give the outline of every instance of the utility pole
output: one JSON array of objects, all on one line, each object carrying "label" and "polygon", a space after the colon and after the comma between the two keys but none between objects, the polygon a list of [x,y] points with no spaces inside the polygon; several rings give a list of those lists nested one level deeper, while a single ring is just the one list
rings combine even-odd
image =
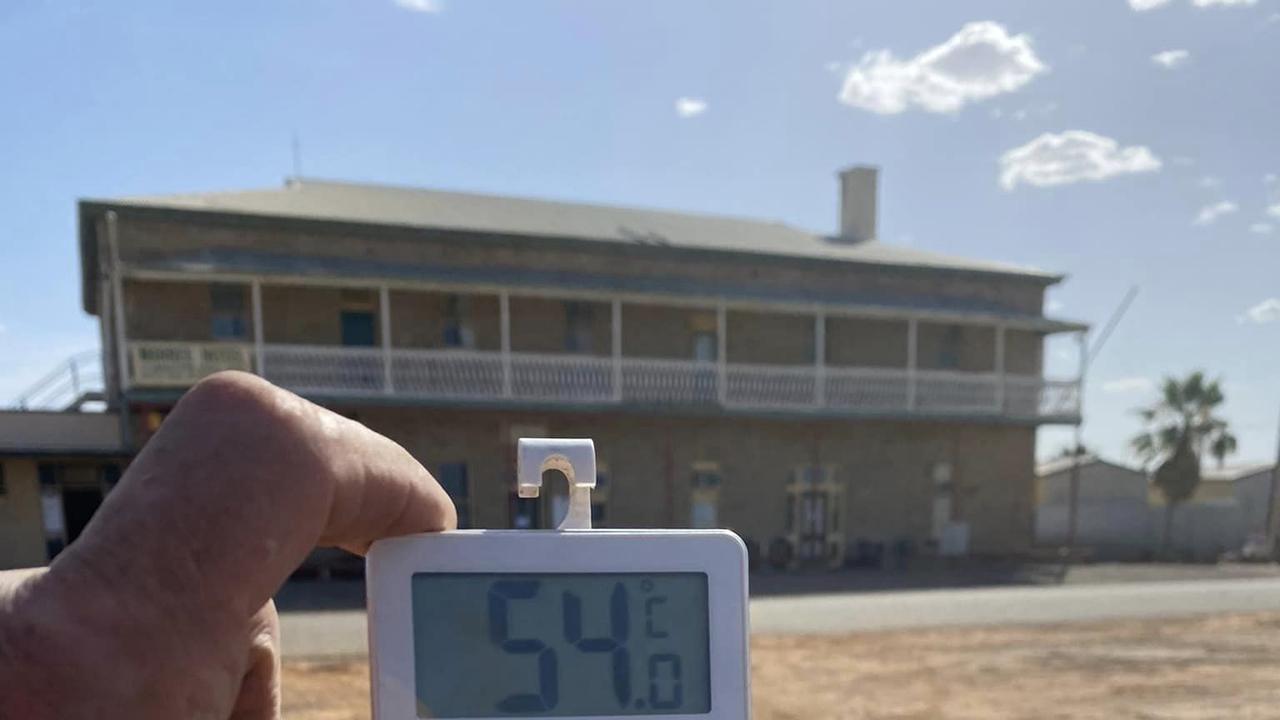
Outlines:
[{"label": "utility pole", "polygon": [[1278,529],[1276,526],[1277,514],[1276,510],[1277,490],[1280,485],[1280,422],[1277,424],[1277,453],[1276,462],[1271,471],[1271,479],[1268,500],[1266,522],[1266,538],[1268,555],[1275,559],[1280,559],[1280,554],[1277,542]]},{"label": "utility pole", "polygon": [[293,180],[300,180],[302,176],[302,164],[301,145],[298,133],[294,131],[291,138],[292,163],[293,175]]},{"label": "utility pole", "polygon": [[1074,425],[1074,443],[1069,484],[1069,505],[1068,509],[1066,547],[1068,553],[1075,549],[1077,534],[1079,494],[1079,475],[1082,456],[1078,454],[1082,447],[1082,423],[1086,377],[1089,368],[1138,294],[1139,286],[1132,286],[1113,312],[1091,348],[1087,347],[1086,337],[1081,333],[1079,393],[1080,418]]}]

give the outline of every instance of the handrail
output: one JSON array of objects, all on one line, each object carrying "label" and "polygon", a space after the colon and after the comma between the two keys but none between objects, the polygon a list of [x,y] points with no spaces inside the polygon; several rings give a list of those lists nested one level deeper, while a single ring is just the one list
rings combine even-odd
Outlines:
[{"label": "handrail", "polygon": [[87,394],[103,392],[103,384],[100,350],[87,350],[73,354],[56,365],[54,369],[34,382],[11,403],[12,407],[23,410],[36,409],[54,409],[61,410],[73,407]]},{"label": "handrail", "polygon": [[[297,392],[349,396],[395,394],[415,398],[498,400],[602,404],[718,405],[739,409],[919,415],[964,413],[1034,419],[1071,417],[1078,412],[1077,382],[1008,373],[884,367],[713,362],[694,359],[484,350],[469,348],[357,347],[272,343],[264,345],[263,365],[251,369]],[[187,360],[181,349],[195,353],[208,344],[134,342],[134,349],[176,347],[180,352],[148,359],[155,365],[154,383],[134,373],[135,384],[176,387],[193,384],[202,372],[216,368]]]}]

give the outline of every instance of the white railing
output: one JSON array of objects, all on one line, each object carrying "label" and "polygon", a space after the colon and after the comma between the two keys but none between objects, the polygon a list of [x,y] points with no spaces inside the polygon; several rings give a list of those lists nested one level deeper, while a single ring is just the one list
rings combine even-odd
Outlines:
[{"label": "white railing", "polygon": [[725,405],[733,407],[767,409],[791,409],[819,407],[816,391],[817,374],[813,366],[783,366],[731,364],[726,366],[726,380]]},{"label": "white railing", "polygon": [[1031,376],[1009,376],[1006,381],[1005,413],[1011,417],[1024,418],[1070,418],[1078,415],[1080,406],[1079,382],[1072,380],[1054,380]]},{"label": "white railing", "polygon": [[719,403],[717,363],[682,360],[625,358],[621,361],[622,389],[621,395],[624,402],[649,405],[702,405]]},{"label": "white railing", "polygon": [[907,413],[909,406],[910,384],[908,375],[904,370],[881,368],[846,368],[826,367],[824,374],[824,394],[826,405],[835,409],[873,413]]},{"label": "white railing", "polygon": [[515,398],[527,400],[594,403],[614,401],[612,361],[608,358],[573,355],[539,355],[523,353],[510,353],[510,395]]},{"label": "white railing", "polygon": [[275,384],[306,394],[329,395],[365,395],[375,393],[386,394],[389,390],[382,351],[377,348],[360,348],[296,345],[266,345],[263,351],[263,376]]},{"label": "white railing", "polygon": [[465,351],[411,350],[397,349],[392,352],[393,386],[397,394],[426,398],[482,399],[504,396],[504,364],[500,353]]},{"label": "white railing", "polygon": [[914,397],[914,409],[928,413],[969,413],[996,412],[1000,410],[999,375],[948,371],[921,371],[916,374],[916,385]]},{"label": "white railing", "polygon": [[731,364],[682,360],[448,350],[391,349],[269,344],[262,347],[262,368],[254,367],[252,346],[230,343],[169,343],[137,342],[130,345],[133,384],[144,387],[184,387],[219,369],[255,370],[275,383],[304,394],[351,397],[381,395],[428,400],[514,401],[596,405],[718,406],[741,410],[820,411],[851,415],[988,415],[1030,419],[1070,420],[1079,413],[1078,383],[1025,376],[897,369]]}]

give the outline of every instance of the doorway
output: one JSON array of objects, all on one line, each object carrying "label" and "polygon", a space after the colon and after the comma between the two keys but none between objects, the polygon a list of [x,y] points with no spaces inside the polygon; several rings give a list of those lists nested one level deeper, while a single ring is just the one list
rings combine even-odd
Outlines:
[{"label": "doorway", "polygon": [[68,545],[76,540],[84,530],[101,504],[103,499],[102,493],[99,488],[65,487],[62,493],[62,504],[65,523],[66,541]]},{"label": "doorway", "polygon": [[787,535],[792,550],[791,565],[824,565],[838,568],[843,562],[845,541],[842,527],[843,509],[843,486],[835,479],[835,468],[831,466],[800,466],[794,472],[787,488]]},{"label": "doorway", "polygon": [[796,500],[798,504],[797,553],[801,561],[808,561],[825,557],[828,534],[828,522],[830,494],[825,488],[806,488],[797,494]]}]

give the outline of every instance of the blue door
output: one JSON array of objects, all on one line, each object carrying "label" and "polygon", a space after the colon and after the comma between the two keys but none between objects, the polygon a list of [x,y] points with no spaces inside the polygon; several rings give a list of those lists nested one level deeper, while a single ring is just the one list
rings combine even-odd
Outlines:
[{"label": "blue door", "polygon": [[374,313],[366,311],[343,311],[340,318],[341,326],[341,339],[344,346],[367,347],[376,345]]}]

